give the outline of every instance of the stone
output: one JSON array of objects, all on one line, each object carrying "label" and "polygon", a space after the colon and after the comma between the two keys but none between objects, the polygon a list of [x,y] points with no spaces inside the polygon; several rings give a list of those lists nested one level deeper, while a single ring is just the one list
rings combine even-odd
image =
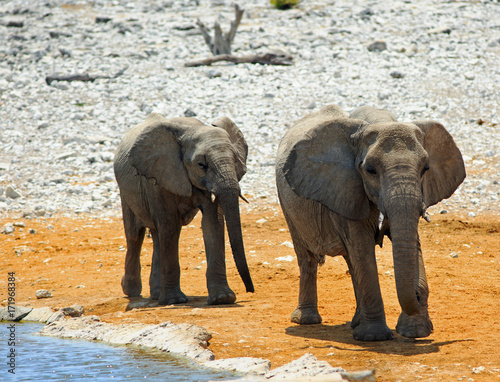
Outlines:
[{"label": "stone", "polygon": [[241,373],[259,375],[263,376],[270,372],[271,361],[260,358],[244,357],[239,357],[235,358],[215,360],[203,363],[202,365],[207,367],[226,370]]},{"label": "stone", "polygon": [[272,380],[274,379],[297,378],[311,377],[320,375],[324,375],[342,372],[346,371],[340,367],[335,368],[325,361],[319,361],[312,353],[307,353],[298,359],[273,370],[265,376],[267,378]]},{"label": "stone", "polygon": [[15,199],[22,197],[22,194],[11,185],[8,185],[5,190],[5,194],[8,198]]},{"label": "stone", "polygon": [[42,289],[36,291],[36,298],[38,299],[49,298],[53,297],[52,293],[48,290]]},{"label": "stone", "polygon": [[471,81],[475,79],[475,73],[471,72],[466,72],[465,71],[464,76],[467,80]]},{"label": "stone", "polygon": [[10,234],[14,232],[15,232],[15,228],[13,224],[14,223],[6,223],[2,228],[0,231],[3,234]]},{"label": "stone", "polygon": [[390,76],[393,78],[398,78],[396,79],[403,78],[405,77],[405,74],[399,71],[394,71],[390,73]]},{"label": "stone", "polygon": [[205,72],[205,75],[209,78],[215,78],[220,77],[222,76],[222,72],[218,70],[213,70],[213,69]]},{"label": "stone", "polygon": [[184,111],[184,116],[187,117],[195,117],[197,114],[191,109],[189,108]]},{"label": "stone", "polygon": [[500,38],[498,35],[497,37],[491,38],[488,42],[488,47],[492,48],[500,46]]},{"label": "stone", "polygon": [[190,324],[175,324],[171,322],[167,322],[157,325],[135,324],[122,324],[118,325],[109,323],[101,322],[98,316],[85,316],[83,317],[53,321],[50,325],[46,325],[40,333],[41,335],[97,341],[117,345],[131,345],[179,354],[198,362],[206,362],[215,359],[214,355],[208,348],[208,341],[213,337],[206,329]]},{"label": "stone", "polygon": [[51,324],[64,319],[65,317],[64,313],[60,310],[59,310],[55,312],[47,319],[46,323],[48,324]]},{"label": "stone", "polygon": [[449,34],[451,33],[452,29],[449,27],[440,27],[432,29],[427,32],[429,35],[436,34],[442,34],[442,33],[450,35]]},{"label": "stone", "polygon": [[472,373],[475,374],[479,374],[487,370],[486,369],[484,366],[480,366],[478,367],[473,367],[472,369]]},{"label": "stone", "polygon": [[41,308],[33,308],[31,312],[26,316],[23,319],[23,321],[37,322],[46,323],[54,313],[54,311],[49,307],[43,307]]},{"label": "stone", "polygon": [[14,253],[18,256],[20,256],[27,252],[34,252],[35,250],[31,247],[25,245],[21,245],[23,246],[14,247]]},{"label": "stone", "polygon": [[369,45],[367,49],[372,52],[380,52],[386,50],[387,50],[387,45],[385,41],[375,41]]},{"label": "stone", "polygon": [[84,313],[84,309],[81,305],[77,304],[71,305],[73,306],[62,308],[61,310],[64,314],[66,316],[75,317],[79,317],[83,315]]},{"label": "stone", "polygon": [[0,308],[0,321],[12,321],[17,322],[21,320],[29,314],[33,309],[32,307],[26,307],[15,305],[11,305]]}]

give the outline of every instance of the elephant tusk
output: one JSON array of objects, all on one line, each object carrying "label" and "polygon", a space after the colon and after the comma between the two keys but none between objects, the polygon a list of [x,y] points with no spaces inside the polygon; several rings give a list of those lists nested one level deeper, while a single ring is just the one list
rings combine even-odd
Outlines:
[{"label": "elephant tusk", "polygon": [[210,198],[212,203],[214,203],[216,199],[216,195],[214,193],[210,193]]},{"label": "elephant tusk", "polygon": [[429,214],[425,209],[422,215],[423,219],[428,222],[431,222],[431,218]]},{"label": "elephant tusk", "polygon": [[380,212],[379,215],[378,222],[378,226],[379,230],[381,230],[383,225],[383,222],[385,218],[382,212]]},{"label": "elephant tusk", "polygon": [[245,198],[247,197],[244,197],[240,192],[239,196],[240,198],[248,204],[249,204],[249,201]]}]

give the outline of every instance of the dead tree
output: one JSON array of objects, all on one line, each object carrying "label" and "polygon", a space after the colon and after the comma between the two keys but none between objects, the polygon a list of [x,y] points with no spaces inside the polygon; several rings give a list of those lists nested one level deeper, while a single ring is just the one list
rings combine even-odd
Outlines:
[{"label": "dead tree", "polygon": [[213,40],[205,26],[199,18],[196,23],[199,27],[202,33],[206,43],[214,56],[225,54],[231,54],[231,45],[233,41],[236,34],[237,29],[241,21],[244,11],[244,10],[240,8],[238,4],[235,4],[235,20],[231,22],[230,29],[228,33],[223,33],[220,25],[217,20],[214,24],[214,35]]},{"label": "dead tree", "polygon": [[235,20],[231,22],[229,33],[223,33],[217,20],[214,24],[214,37],[212,38],[204,24],[198,19],[196,23],[199,27],[207,45],[212,53],[213,57],[185,63],[185,67],[193,67],[206,65],[210,65],[216,62],[225,61],[231,62],[235,64],[246,63],[251,63],[267,65],[292,65],[294,59],[289,55],[277,53],[251,54],[240,57],[231,54],[231,45],[234,39],[238,27],[241,21],[244,11],[235,3]]}]

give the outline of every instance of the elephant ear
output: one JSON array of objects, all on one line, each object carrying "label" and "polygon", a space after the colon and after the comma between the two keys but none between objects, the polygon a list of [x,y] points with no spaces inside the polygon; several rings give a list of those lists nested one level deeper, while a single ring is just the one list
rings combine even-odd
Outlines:
[{"label": "elephant ear", "polygon": [[246,172],[246,162],[248,154],[248,146],[241,131],[232,120],[227,117],[221,117],[211,125],[224,129],[229,135],[229,138],[235,149],[236,159],[236,170],[238,178],[238,182]]},{"label": "elephant ear", "polygon": [[423,190],[424,202],[427,207],[431,206],[446,198],[450,197],[466,177],[465,167],[461,153],[451,136],[441,123],[429,120],[412,122],[419,127],[425,134],[424,141],[424,147],[429,156],[429,169],[423,177]]},{"label": "elephant ear", "polygon": [[129,160],[131,164],[137,171],[137,175],[145,176],[148,179],[154,179],[158,185],[177,195],[189,197],[192,192],[192,185],[189,179],[187,171],[183,163],[181,147],[177,141],[173,132],[173,128],[178,128],[176,120],[168,120],[157,113],[153,113],[141,124],[142,128],[140,132],[137,136],[129,152]]},{"label": "elephant ear", "polygon": [[362,179],[355,167],[355,160],[356,154],[349,142],[349,137],[367,123],[359,120],[341,118],[333,120],[323,121],[308,130],[303,136],[291,149],[284,165],[284,174],[287,181],[294,192],[300,196],[319,202],[335,213],[352,220],[362,220],[368,218],[370,210],[369,201],[365,193]]}]

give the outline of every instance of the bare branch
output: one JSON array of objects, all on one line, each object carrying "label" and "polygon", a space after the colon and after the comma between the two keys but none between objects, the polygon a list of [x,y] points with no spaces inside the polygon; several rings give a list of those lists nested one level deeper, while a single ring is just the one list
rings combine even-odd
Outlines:
[{"label": "bare branch", "polygon": [[238,4],[235,4],[235,20],[231,22],[231,27],[229,32],[227,36],[227,41],[229,46],[231,45],[233,41],[236,34],[237,29],[241,21],[242,17],[244,13],[244,10],[240,8]]},{"label": "bare branch", "polygon": [[260,55],[252,54],[239,57],[229,54],[224,54],[218,55],[204,59],[185,63],[185,67],[208,66],[216,62],[225,61],[231,62],[237,64],[243,63],[247,63],[267,65],[280,65],[289,66],[293,64],[292,57],[284,54],[267,53]]},{"label": "bare branch", "polygon": [[231,22],[230,31],[227,33],[223,33],[220,24],[216,21],[214,24],[214,35],[213,40],[205,26],[198,18],[197,23],[199,27],[207,45],[214,56],[222,54],[231,54],[231,45],[234,39],[238,27],[244,14],[244,10],[239,7],[239,5],[235,4],[235,20]]},{"label": "bare branch", "polygon": [[118,71],[114,76],[95,75],[91,75],[87,73],[80,73],[69,75],[59,75],[55,74],[46,76],[45,80],[49,86],[54,81],[65,81],[70,82],[75,81],[92,82],[98,79],[113,79],[118,77],[122,75],[128,67],[128,65]]},{"label": "bare branch", "polygon": [[207,29],[200,19],[199,20],[198,18],[196,23],[200,29],[203,36],[207,45],[210,49],[212,52],[212,40]]}]

